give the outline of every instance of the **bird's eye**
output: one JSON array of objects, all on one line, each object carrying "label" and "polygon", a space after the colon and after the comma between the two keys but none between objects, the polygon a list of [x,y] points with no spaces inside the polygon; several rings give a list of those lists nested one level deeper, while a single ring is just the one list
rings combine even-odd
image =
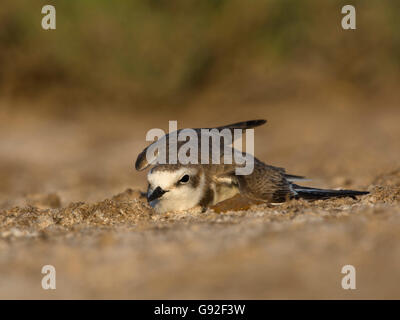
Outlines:
[{"label": "bird's eye", "polygon": [[178,181],[183,184],[189,182],[190,177],[188,177],[190,176],[186,174]]}]

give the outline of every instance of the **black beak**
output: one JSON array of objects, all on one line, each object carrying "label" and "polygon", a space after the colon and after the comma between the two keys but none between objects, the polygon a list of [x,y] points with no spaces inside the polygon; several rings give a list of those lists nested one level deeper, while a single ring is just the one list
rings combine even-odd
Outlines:
[{"label": "black beak", "polygon": [[158,186],[147,199],[148,201],[149,202],[150,202],[161,197],[163,194],[167,192],[168,191],[165,191],[161,188]]}]

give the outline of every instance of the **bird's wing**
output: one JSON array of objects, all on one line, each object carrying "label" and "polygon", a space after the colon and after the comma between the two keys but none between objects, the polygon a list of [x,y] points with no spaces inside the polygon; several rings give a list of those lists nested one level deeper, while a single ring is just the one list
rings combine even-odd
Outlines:
[{"label": "bird's wing", "polygon": [[[177,141],[176,139],[172,138],[170,132],[158,140],[152,143],[143,150],[138,156],[136,160],[135,166],[136,170],[140,171],[157,162],[158,156],[161,152],[165,152],[166,158],[167,163],[168,161],[168,152],[170,143],[175,144],[178,151],[182,145],[186,144],[190,140],[189,136],[185,141]],[[220,153],[222,157],[224,153],[224,141],[226,135],[224,134],[229,132],[233,140],[235,136],[233,134],[235,129],[242,129],[242,130],[256,127],[266,123],[266,120],[251,120],[227,125],[214,128],[203,128],[208,130],[215,129],[219,130],[218,136],[220,137]],[[198,144],[196,147],[200,151],[200,145],[201,140],[202,128],[196,128],[195,131],[197,135],[197,140]],[[159,153],[149,159],[147,155],[149,148],[153,150],[157,149]],[[212,144],[210,144],[209,157],[212,158],[212,151],[211,153]],[[176,136],[185,129],[179,129],[174,136]],[[210,138],[217,133],[210,131],[209,138]],[[223,130],[228,128],[228,131]],[[199,157],[201,156],[199,151]],[[152,154],[151,152],[148,153]]]},{"label": "bird's wing", "polygon": [[248,129],[257,127],[262,125],[266,123],[267,121],[263,119],[258,119],[260,120],[252,120],[240,122],[222,126],[216,128],[220,130],[226,128],[231,129]]},{"label": "bird's wing", "polygon": [[292,198],[295,194],[285,172],[282,168],[267,165],[254,157],[254,168],[251,174],[247,175],[233,175],[238,185],[241,195],[254,200],[260,200],[268,202],[283,202],[290,198]]},{"label": "bird's wing", "polygon": [[296,181],[309,181],[310,179],[305,178],[307,177],[296,175],[288,174],[286,173],[286,169],[281,167],[272,167],[275,168],[277,170],[281,171],[284,175],[287,180],[291,182]]}]

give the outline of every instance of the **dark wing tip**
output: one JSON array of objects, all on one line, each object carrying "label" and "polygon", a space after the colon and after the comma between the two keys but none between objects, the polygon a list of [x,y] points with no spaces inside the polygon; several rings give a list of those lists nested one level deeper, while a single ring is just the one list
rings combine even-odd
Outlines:
[{"label": "dark wing tip", "polygon": [[266,123],[268,121],[264,119],[258,119],[256,120],[252,120],[244,121],[236,123],[223,126],[219,127],[219,129],[225,128],[242,129],[254,128],[255,127],[260,126]]},{"label": "dark wing tip", "polygon": [[137,158],[135,164],[135,169],[138,171],[140,171],[144,169],[149,165],[148,162],[146,158],[146,149],[140,153]]},{"label": "dark wing tip", "polygon": [[307,178],[303,176],[288,174],[284,174],[284,177],[290,181],[306,180],[307,180]]},{"label": "dark wing tip", "polygon": [[262,125],[268,122],[266,121],[268,120],[263,119],[260,119],[256,120],[252,120],[248,121],[250,126],[254,127]]}]

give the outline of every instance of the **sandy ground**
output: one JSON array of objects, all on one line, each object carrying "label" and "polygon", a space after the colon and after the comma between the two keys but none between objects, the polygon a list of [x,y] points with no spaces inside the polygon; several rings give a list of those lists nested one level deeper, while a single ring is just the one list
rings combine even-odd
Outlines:
[{"label": "sandy ground", "polygon": [[[257,299],[290,298],[400,298],[400,108],[393,101],[351,99],[344,100],[316,99],[311,103],[300,99],[287,103],[276,102],[268,105],[256,100],[235,102],[217,97],[207,97],[207,104],[203,101],[194,102],[182,112],[124,116],[103,112],[61,118],[13,111],[13,104],[2,103],[0,113],[0,298],[253,298]],[[177,120],[180,127],[219,125],[251,118],[266,118],[270,123],[256,130],[256,155],[267,163],[286,167],[290,173],[305,175],[313,180],[306,184],[321,187],[367,189],[372,193],[357,200],[347,199],[314,202],[294,201],[278,206],[252,205],[233,200],[202,213],[183,212],[160,215],[154,213],[140,194],[146,187],[145,172],[134,172],[133,163],[145,144],[145,132],[153,127],[168,128],[168,120]],[[348,264],[354,265],[357,272],[357,290],[341,289],[342,267]],[[57,289],[45,291],[41,287],[43,265],[54,265],[57,273]],[[234,112],[228,112],[220,104],[229,105]]]}]

